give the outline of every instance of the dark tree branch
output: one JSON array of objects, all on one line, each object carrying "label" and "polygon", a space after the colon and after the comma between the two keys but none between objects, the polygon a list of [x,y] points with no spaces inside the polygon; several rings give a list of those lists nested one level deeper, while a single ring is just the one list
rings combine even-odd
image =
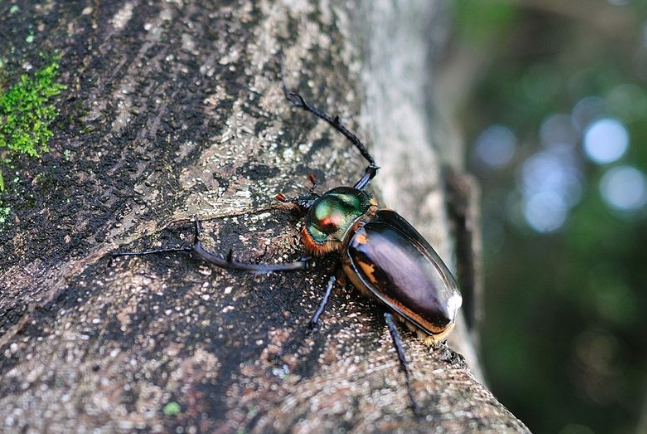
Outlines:
[{"label": "dark tree branch", "polygon": [[[325,291],[331,263],[318,259],[312,270],[264,275],[222,270],[177,253],[110,261],[110,252],[179,246],[192,241],[191,215],[201,215],[205,248],[225,258],[233,247],[237,261],[248,263],[291,263],[303,255],[295,218],[275,208],[274,196],[281,191],[293,198],[307,192],[310,172],[325,188],[352,184],[365,168],[359,152],[332,133],[329,126],[286,104],[281,88],[277,52],[285,54],[286,82],[323,110],[342,114],[343,121],[365,141],[382,169],[372,184],[386,206],[397,208],[424,232],[445,258],[451,257],[438,157],[425,130],[424,80],[429,39],[432,19],[442,24],[443,9],[416,2],[298,2],[289,7],[272,2],[234,1],[36,1],[20,3],[20,13],[10,13],[13,2],[0,2],[0,27],[9,39],[0,45],[8,76],[18,76],[24,64],[38,62],[38,52],[59,50],[66,95],[58,103],[61,113],[50,153],[41,159],[15,162],[19,180],[5,197],[12,210],[9,223],[0,235],[0,432],[72,432],[102,430],[109,432],[174,432],[181,426],[185,432],[394,432],[524,432],[528,430],[475,380],[462,356],[448,347],[432,350],[400,328],[419,417],[411,412],[405,381],[380,309],[345,285],[336,285],[316,332],[308,333],[308,323]],[[470,349],[465,335],[451,347]],[[34,30],[34,43],[25,41],[25,28]],[[422,64],[409,61],[422,52]]]}]

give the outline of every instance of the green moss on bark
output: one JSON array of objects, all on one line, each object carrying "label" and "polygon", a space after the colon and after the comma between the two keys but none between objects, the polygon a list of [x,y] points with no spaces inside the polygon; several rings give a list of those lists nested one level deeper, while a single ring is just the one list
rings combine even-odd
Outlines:
[{"label": "green moss on bark", "polygon": [[[47,146],[49,139],[53,136],[50,125],[57,115],[56,107],[51,103],[51,98],[57,95],[67,87],[55,82],[58,75],[58,58],[53,58],[49,63],[33,74],[23,74],[15,85],[11,87],[5,92],[0,91],[0,152],[6,147],[5,158],[9,158],[12,154],[25,154],[37,158],[43,152],[49,151]],[[1,169],[0,170],[0,191],[3,191],[5,187]]]}]

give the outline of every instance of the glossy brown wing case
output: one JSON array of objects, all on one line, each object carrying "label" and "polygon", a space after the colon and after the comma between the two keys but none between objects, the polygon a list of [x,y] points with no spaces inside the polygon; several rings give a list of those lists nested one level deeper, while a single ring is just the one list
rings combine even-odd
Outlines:
[{"label": "glossy brown wing case", "polygon": [[389,308],[429,335],[435,335],[443,333],[452,326],[461,303],[461,297],[455,280],[440,257],[416,229],[397,213],[390,210],[378,210],[374,219],[357,229],[348,239],[343,259],[348,275],[353,277],[354,283],[361,291],[369,293],[381,301]]}]

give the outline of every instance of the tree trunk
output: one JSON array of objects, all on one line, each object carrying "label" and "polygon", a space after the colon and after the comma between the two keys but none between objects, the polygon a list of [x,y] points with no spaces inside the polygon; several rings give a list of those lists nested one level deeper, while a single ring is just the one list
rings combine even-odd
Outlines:
[{"label": "tree trunk", "polygon": [[[110,252],[176,245],[192,240],[191,216],[200,215],[209,249],[225,257],[231,248],[239,261],[267,263],[292,261],[302,255],[298,219],[277,209],[273,198],[279,191],[295,196],[309,189],[308,174],[315,174],[319,191],[356,182],[365,165],[357,151],[324,123],[291,106],[282,94],[277,53],[285,55],[285,82],[315,106],[340,117],[367,142],[381,168],[371,187],[383,206],[394,208],[418,227],[444,258],[452,258],[438,143],[432,144],[427,94],[435,52],[444,37],[448,18],[442,2],[412,1],[341,2],[203,1],[33,1],[11,12],[12,2],[0,1],[0,55],[10,76],[18,77],[26,63],[39,63],[38,53],[57,50],[61,57],[61,81],[68,86],[57,104],[61,112],[50,152],[38,160],[16,160],[16,179],[4,196],[12,214],[0,237],[0,424],[2,432],[333,432],[527,432],[527,428],[511,414],[473,377],[464,358],[450,348],[430,349],[401,328],[412,375],[413,392],[424,416],[418,418],[410,411],[404,379],[379,307],[346,286],[338,285],[316,332],[307,334],[305,325],[318,305],[335,260],[319,259],[312,270],[260,276],[218,269],[181,253],[110,261]],[[464,328],[450,345],[466,354],[474,353]]]}]

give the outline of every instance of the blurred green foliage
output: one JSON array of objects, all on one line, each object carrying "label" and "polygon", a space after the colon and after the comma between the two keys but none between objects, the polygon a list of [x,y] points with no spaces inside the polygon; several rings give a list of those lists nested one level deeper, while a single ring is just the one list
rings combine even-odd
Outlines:
[{"label": "blurred green foliage", "polygon": [[[482,326],[482,350],[487,378],[495,395],[536,433],[581,434],[646,432],[647,428],[647,314],[647,212],[644,206],[626,213],[610,206],[601,194],[601,180],[612,167],[625,166],[647,172],[647,53],[645,35],[647,5],[640,2],[599,0],[563,2],[537,0],[532,2],[460,0],[455,3],[457,51],[480,60],[469,84],[468,99],[460,114],[470,142],[475,143],[480,133],[493,124],[504,125],[515,133],[517,144],[511,161],[501,167],[488,167],[477,160],[472,150],[468,156],[470,170],[480,178],[483,189],[483,219],[485,243],[486,317]],[[606,164],[592,164],[582,147],[583,130],[578,130],[573,162],[581,187],[577,200],[557,230],[538,232],[523,217],[523,169],[529,160],[550,147],[541,143],[540,130],[550,116],[561,113],[571,116],[586,98],[601,102],[598,117],[616,118],[625,126],[630,138],[628,150],[619,160]]]}]

